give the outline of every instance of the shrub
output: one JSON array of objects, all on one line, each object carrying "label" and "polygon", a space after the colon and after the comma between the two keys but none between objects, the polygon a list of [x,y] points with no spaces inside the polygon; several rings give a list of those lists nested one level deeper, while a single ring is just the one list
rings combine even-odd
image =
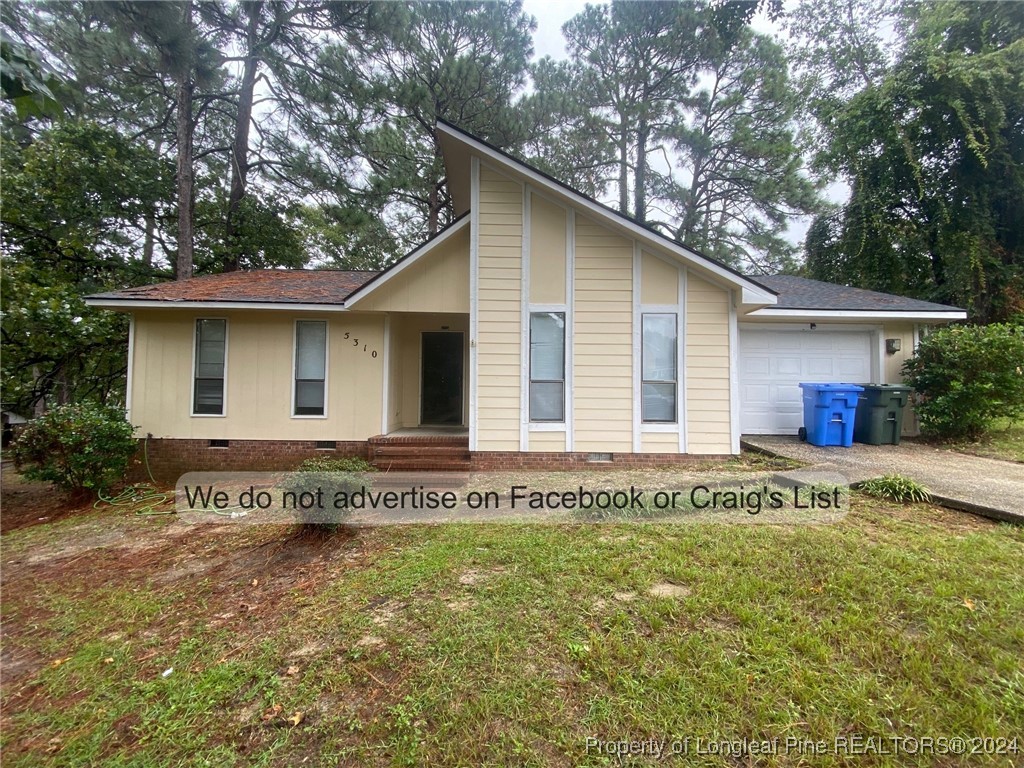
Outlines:
[{"label": "shrub", "polygon": [[932,498],[929,490],[912,479],[898,475],[893,474],[866,481],[859,486],[860,491],[877,498],[890,499],[899,503],[926,502]]},{"label": "shrub", "polygon": [[83,403],[59,406],[24,426],[11,451],[16,465],[26,478],[51,482],[77,496],[83,496],[104,491],[123,478],[137,447],[133,427],[119,408]]},{"label": "shrub", "polygon": [[1001,417],[1015,418],[1024,413],[1024,326],[1013,324],[994,324],[986,326],[962,326],[939,329],[922,339],[915,356],[904,364],[905,380],[918,394],[915,409],[925,434],[946,438],[976,438],[990,427],[994,420]]},{"label": "shrub", "polygon": [[286,480],[282,487],[282,491],[290,491],[298,494],[322,488],[323,506],[299,510],[301,524],[326,532],[332,532],[345,523],[350,516],[350,509],[334,507],[334,500],[339,492],[351,494],[363,487],[368,489],[371,484],[366,474],[377,470],[362,458],[343,458],[317,457],[304,460]]}]

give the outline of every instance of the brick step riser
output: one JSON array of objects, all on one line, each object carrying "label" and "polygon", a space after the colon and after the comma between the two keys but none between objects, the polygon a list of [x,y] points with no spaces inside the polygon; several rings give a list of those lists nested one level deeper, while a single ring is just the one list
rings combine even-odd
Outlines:
[{"label": "brick step riser", "polygon": [[422,461],[409,461],[397,462],[385,461],[375,462],[374,465],[379,472],[469,472],[472,466],[469,461],[453,462]]},{"label": "brick step riser", "polygon": [[451,446],[433,446],[429,447],[411,446],[374,446],[372,450],[373,457],[395,457],[416,456],[459,457],[464,458],[468,456],[468,451],[467,447]]}]

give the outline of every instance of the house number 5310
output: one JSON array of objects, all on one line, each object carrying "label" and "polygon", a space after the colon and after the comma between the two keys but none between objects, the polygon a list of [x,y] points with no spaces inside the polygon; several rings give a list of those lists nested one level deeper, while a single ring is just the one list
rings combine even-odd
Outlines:
[{"label": "house number 5310", "polygon": [[356,337],[353,337],[350,332],[345,332],[344,337],[345,340],[350,340],[353,342],[353,346],[357,348],[362,347],[362,352],[370,354],[372,358],[377,358],[378,354],[377,350],[369,350],[367,343],[360,344],[360,340]]}]

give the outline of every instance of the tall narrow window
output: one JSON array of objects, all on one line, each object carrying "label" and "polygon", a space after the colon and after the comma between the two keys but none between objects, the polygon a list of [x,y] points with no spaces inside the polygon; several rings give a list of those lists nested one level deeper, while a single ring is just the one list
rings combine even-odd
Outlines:
[{"label": "tall narrow window", "polygon": [[325,321],[297,321],[296,327],[294,416],[321,416],[325,414],[325,387],[327,327]]},{"label": "tall narrow window", "polygon": [[540,312],[530,314],[530,420],[537,422],[564,422],[565,338],[565,313]]},{"label": "tall narrow window", "polygon": [[643,314],[642,322],[642,421],[657,423],[673,423],[677,421],[677,323],[675,314]]},{"label": "tall narrow window", "polygon": [[193,413],[199,415],[224,415],[224,384],[226,341],[226,319],[198,319],[196,323],[195,357],[194,366]]}]

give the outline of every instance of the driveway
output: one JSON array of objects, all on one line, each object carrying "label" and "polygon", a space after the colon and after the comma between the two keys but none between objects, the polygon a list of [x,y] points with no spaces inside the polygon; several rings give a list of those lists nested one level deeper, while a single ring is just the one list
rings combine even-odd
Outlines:
[{"label": "driveway", "polygon": [[796,460],[820,469],[830,469],[843,474],[852,484],[889,474],[899,474],[913,479],[927,487],[938,504],[1000,520],[1024,525],[1024,464],[978,457],[907,441],[897,445],[874,446],[856,443],[849,448],[837,447],[819,447],[800,441],[796,436],[743,436],[744,447]]}]

